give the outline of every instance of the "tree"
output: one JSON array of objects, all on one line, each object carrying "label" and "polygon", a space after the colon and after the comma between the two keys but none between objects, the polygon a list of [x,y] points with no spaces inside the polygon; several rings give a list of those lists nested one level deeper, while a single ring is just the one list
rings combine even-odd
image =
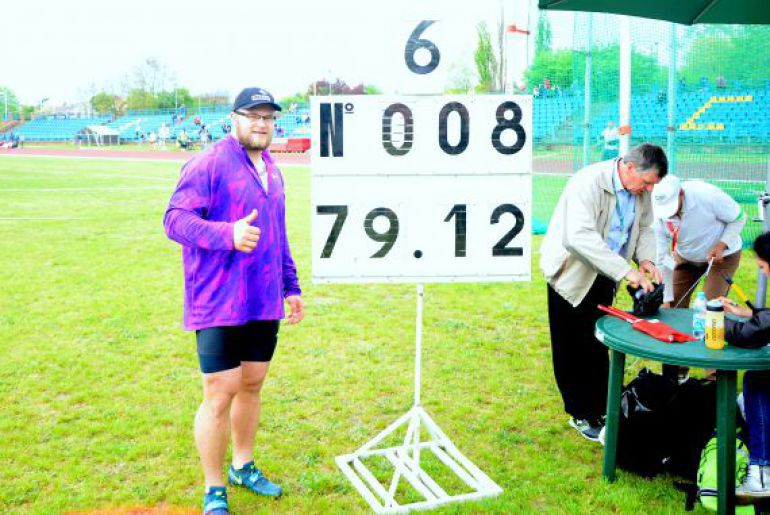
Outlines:
[{"label": "tree", "polygon": [[121,108],[123,103],[122,99],[117,95],[107,93],[107,92],[102,91],[91,97],[90,102],[91,107],[99,114],[108,114],[106,113],[119,114],[122,110]]},{"label": "tree", "polygon": [[367,92],[367,89],[380,93],[376,86],[360,84],[351,87],[343,79],[336,78],[333,84],[325,79],[318,80],[308,86],[306,94],[308,97],[312,95],[350,95],[373,94]]},{"label": "tree", "polygon": [[199,106],[220,105],[226,105],[230,103],[229,95],[225,92],[216,92],[205,93],[196,97],[191,101],[197,102]]},{"label": "tree", "polygon": [[289,97],[285,97],[279,101],[279,103],[283,109],[287,110],[293,105],[302,105],[308,103],[308,94],[298,93]]},{"label": "tree", "polygon": [[[525,73],[525,79],[530,86],[544,84],[546,77],[554,85],[566,90],[573,85],[580,88],[584,87],[585,55],[568,50],[549,51],[537,53],[534,61]],[[592,50],[592,64],[591,87],[593,97],[608,100],[617,100],[619,88],[619,71],[620,47],[616,44]],[[665,71],[655,57],[634,51],[631,56],[631,71],[634,94],[650,92],[660,77]]]},{"label": "tree", "polygon": [[448,73],[448,80],[446,89],[446,93],[453,94],[463,94],[468,93],[472,86],[472,71],[469,66],[461,62],[456,62],[449,66]]},{"label": "tree", "polygon": [[144,90],[154,95],[166,88],[166,84],[173,80],[173,74],[165,64],[154,58],[149,58],[140,64],[134,67],[127,85],[131,89],[135,89]]},{"label": "tree", "polygon": [[[527,84],[531,86],[542,85],[547,77],[554,84],[558,84],[562,88],[572,84],[573,80],[573,59],[574,55],[571,50],[560,50],[556,51],[546,51],[537,53],[532,63],[525,73],[525,79]],[[591,62],[595,63],[599,60],[596,59]]]},{"label": "tree", "polygon": [[505,47],[506,30],[504,10],[502,2],[501,1],[500,19],[499,17],[497,36],[497,55],[499,56],[499,60],[497,72],[497,80],[496,85],[498,91],[504,91],[507,74],[507,55]]},{"label": "tree", "polygon": [[36,106],[32,105],[23,105],[20,109],[21,113],[21,117],[25,120],[29,120],[32,118],[32,114],[37,110]]},{"label": "tree", "polygon": [[128,93],[126,101],[126,107],[131,110],[149,110],[158,108],[158,101],[156,97],[152,92],[139,88],[133,89]]},{"label": "tree", "polygon": [[178,88],[175,90],[166,91],[166,90],[158,92],[157,99],[158,108],[163,109],[171,109],[183,105],[193,105],[194,99],[187,88]]},{"label": "tree", "polygon": [[551,50],[552,35],[550,23],[545,12],[541,11],[539,14],[535,46],[535,51],[536,55],[541,52]]},{"label": "tree", "polygon": [[770,79],[770,44],[767,37],[768,31],[765,27],[743,26],[710,26],[699,31],[689,47],[681,75],[690,86],[697,86],[704,76],[713,87],[716,78],[720,76],[727,78],[734,87],[736,81],[745,86],[764,87]]},{"label": "tree", "polygon": [[13,92],[8,88],[4,86],[0,86],[0,120],[4,119],[5,113],[6,101],[8,109],[7,108],[9,119],[11,116],[11,114],[19,111],[19,104],[17,98]]},{"label": "tree", "polygon": [[475,88],[479,91],[492,91],[495,87],[497,83],[497,60],[492,49],[491,38],[485,22],[480,22],[477,27],[478,41],[476,50],[474,54],[474,60],[480,84]]}]

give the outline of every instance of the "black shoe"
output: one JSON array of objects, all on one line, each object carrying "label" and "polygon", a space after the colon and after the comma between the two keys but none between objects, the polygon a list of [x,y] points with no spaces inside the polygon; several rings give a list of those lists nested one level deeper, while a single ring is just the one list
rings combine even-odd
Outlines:
[{"label": "black shoe", "polygon": [[602,443],[601,442],[600,436],[604,427],[604,422],[600,419],[580,419],[570,418],[569,425],[575,429],[585,438],[591,441]]}]

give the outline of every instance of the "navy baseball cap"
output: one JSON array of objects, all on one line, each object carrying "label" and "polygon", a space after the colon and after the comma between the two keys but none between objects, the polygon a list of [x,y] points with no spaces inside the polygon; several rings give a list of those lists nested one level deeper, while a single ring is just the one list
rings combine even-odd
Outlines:
[{"label": "navy baseball cap", "polygon": [[237,96],[233,104],[233,111],[236,111],[240,109],[248,109],[263,105],[267,105],[273,108],[277,111],[281,111],[281,107],[279,104],[275,103],[273,95],[266,90],[261,88],[252,87],[244,89]]}]

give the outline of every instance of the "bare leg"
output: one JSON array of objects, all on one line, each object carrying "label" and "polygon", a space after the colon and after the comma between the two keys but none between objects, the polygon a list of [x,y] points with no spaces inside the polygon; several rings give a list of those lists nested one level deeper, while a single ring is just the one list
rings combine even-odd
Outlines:
[{"label": "bare leg", "polygon": [[224,486],[222,474],[225,455],[227,449],[229,432],[231,403],[240,385],[242,373],[240,367],[232,369],[203,375],[203,385],[204,397],[195,418],[195,441],[199,452],[204,474],[206,488],[214,486]]},{"label": "bare leg", "polygon": [[237,470],[253,459],[254,443],[256,432],[259,424],[260,412],[260,393],[269,368],[269,362],[242,362],[242,376],[238,390],[233,400],[230,417],[233,447],[232,460],[233,465]]}]

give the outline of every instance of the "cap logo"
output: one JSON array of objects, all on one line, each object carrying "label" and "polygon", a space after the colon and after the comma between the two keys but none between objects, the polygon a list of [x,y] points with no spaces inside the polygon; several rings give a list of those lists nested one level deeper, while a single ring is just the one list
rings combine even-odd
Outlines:
[{"label": "cap logo", "polygon": [[271,99],[269,95],[260,94],[256,94],[251,96],[251,100],[254,101],[271,101]]}]

